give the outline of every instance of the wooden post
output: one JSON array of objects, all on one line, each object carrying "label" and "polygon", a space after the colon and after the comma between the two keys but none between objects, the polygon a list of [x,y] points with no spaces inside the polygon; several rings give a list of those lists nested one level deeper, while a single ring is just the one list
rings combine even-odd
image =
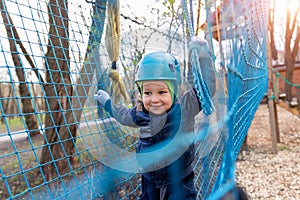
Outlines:
[{"label": "wooden post", "polygon": [[271,129],[272,148],[272,152],[275,153],[277,153],[277,140],[278,142],[277,136],[275,122],[275,117],[274,100],[272,98],[273,94],[271,89],[268,89],[268,100],[269,114]]},{"label": "wooden post", "polygon": [[275,126],[277,141],[277,143],[280,143],[280,138],[279,129],[278,118],[277,105],[276,101],[273,101],[274,111]]},{"label": "wooden post", "polygon": [[300,88],[298,87],[296,91],[297,93],[297,103],[298,105],[297,106],[299,118],[300,116]]},{"label": "wooden post", "polygon": [[275,101],[273,89],[272,84],[273,86],[272,70],[273,66],[272,65],[272,59],[270,45],[270,41],[268,40],[267,58],[268,60],[268,83],[268,99],[269,115],[271,130],[272,149],[273,154],[274,153],[277,153],[277,144],[278,140],[277,136],[279,136],[279,133],[277,133],[276,123],[278,124],[277,120],[276,122],[277,114],[277,113],[275,115],[275,111],[277,112],[277,109],[275,110],[275,106],[274,99]]},{"label": "wooden post", "polygon": [[[280,143],[280,137],[279,130],[278,119],[277,104],[279,101],[279,84],[277,84],[277,76],[272,72],[273,66],[271,65],[270,72],[271,70],[270,74],[271,86],[273,93],[275,99],[273,100],[275,123],[274,121],[275,125],[277,138],[277,142]],[[269,64],[271,64],[271,62],[270,60]]]}]

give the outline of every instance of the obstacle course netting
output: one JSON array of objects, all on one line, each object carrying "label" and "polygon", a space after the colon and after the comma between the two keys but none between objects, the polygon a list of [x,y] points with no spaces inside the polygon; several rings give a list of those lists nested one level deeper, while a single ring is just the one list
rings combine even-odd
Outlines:
[{"label": "obstacle course netting", "polygon": [[[50,0],[24,1],[2,0],[0,4],[1,18],[0,53],[0,96],[1,119],[0,140],[0,199],[136,199],[140,193],[140,174],[114,168],[116,159],[121,166],[126,166],[126,152],[135,152],[135,147],[138,137],[138,130],[123,126],[113,119],[94,98],[94,94],[100,89],[108,90],[110,82],[108,73],[112,66],[111,56],[104,41],[107,19],[107,5],[115,1],[100,0],[88,1],[62,1]],[[133,83],[136,64],[144,53],[156,48],[168,50],[180,60],[184,79],[197,86],[207,76],[215,76],[217,83],[216,92],[211,100],[215,110],[209,115],[199,113],[195,139],[196,151],[196,158],[194,162],[195,178],[198,199],[218,199],[234,188],[234,164],[257,108],[266,91],[267,85],[266,39],[267,31],[268,0],[224,0],[220,5],[213,1],[205,1],[206,20],[204,28],[205,38],[209,42],[215,67],[215,74],[207,74],[199,71],[199,63],[191,61],[193,69],[189,68],[189,56],[188,47],[189,39],[195,36],[195,27],[193,3],[189,4],[183,0],[177,10],[173,23],[165,28],[162,17],[158,26],[131,17],[120,8],[121,29],[117,67],[122,77],[133,104],[137,92]],[[204,95],[198,91],[200,98]],[[116,147],[121,150],[117,154]]]}]

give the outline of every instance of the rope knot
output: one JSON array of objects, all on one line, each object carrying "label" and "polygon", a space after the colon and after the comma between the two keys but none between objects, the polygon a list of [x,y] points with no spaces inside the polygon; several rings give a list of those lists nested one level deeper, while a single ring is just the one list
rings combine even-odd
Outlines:
[{"label": "rope knot", "polygon": [[124,85],[122,79],[121,79],[118,71],[116,70],[111,70],[109,74],[109,78],[111,79],[110,92],[109,92],[113,103],[116,105],[122,104],[124,102],[128,104],[130,103],[130,99],[127,93]]},{"label": "rope knot", "polygon": [[120,81],[120,77],[118,71],[114,70],[110,70],[112,71],[109,73],[109,78],[113,79],[111,80],[115,82]]}]

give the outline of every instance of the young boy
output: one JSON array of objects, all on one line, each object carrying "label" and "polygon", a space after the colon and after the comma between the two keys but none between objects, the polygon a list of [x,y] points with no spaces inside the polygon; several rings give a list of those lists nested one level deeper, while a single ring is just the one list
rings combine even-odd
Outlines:
[{"label": "young boy", "polygon": [[[99,90],[96,98],[108,111],[112,110],[113,117],[123,125],[140,128],[139,140],[136,149],[136,153],[152,153],[153,155],[169,144],[169,141],[176,137],[178,133],[183,135],[182,139],[185,139],[184,134],[186,134],[194,132],[195,117],[201,110],[201,106],[195,91],[192,87],[179,96],[179,89],[181,82],[179,62],[170,54],[165,52],[154,52],[144,56],[138,65],[135,81],[140,92],[141,100],[136,107],[130,109],[116,102],[112,103],[109,96],[105,91]],[[158,163],[153,160],[153,165],[149,164],[148,156],[146,163],[142,158],[138,159],[143,168],[141,184],[142,188],[142,193],[138,198],[142,200],[152,200],[169,199],[192,200],[196,199],[197,193],[195,189],[193,180],[194,176],[192,165],[194,158],[194,147],[192,143],[188,143],[188,146],[182,145],[182,151],[180,145],[173,147],[176,155],[181,151],[180,155],[166,159]],[[210,84],[209,91],[214,91],[215,84]],[[211,67],[212,72],[211,76],[215,76]],[[156,145],[161,148],[155,149]],[[177,145],[181,142],[177,140]]]}]

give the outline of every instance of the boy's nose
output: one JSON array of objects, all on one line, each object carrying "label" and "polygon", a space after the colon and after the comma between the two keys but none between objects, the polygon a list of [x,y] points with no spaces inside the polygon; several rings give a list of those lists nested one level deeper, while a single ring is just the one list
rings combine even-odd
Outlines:
[{"label": "boy's nose", "polygon": [[152,95],[151,100],[153,102],[158,102],[159,100],[159,99],[156,95]]}]

